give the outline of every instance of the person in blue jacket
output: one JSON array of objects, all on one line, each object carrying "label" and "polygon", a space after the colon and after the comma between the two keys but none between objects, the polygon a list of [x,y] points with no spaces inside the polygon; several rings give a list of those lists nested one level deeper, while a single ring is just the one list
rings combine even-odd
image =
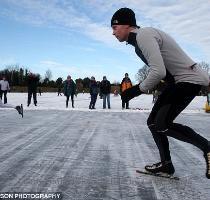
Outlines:
[{"label": "person in blue jacket", "polygon": [[92,76],[91,78],[90,85],[90,91],[91,99],[89,107],[89,109],[95,109],[96,99],[97,101],[97,96],[99,92],[99,88],[97,83],[95,79],[96,78]]}]

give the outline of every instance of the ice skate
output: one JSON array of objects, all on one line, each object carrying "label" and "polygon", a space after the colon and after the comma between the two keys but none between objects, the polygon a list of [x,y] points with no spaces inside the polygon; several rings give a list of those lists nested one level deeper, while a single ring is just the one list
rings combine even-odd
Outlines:
[{"label": "ice skate", "polygon": [[175,170],[173,165],[171,161],[166,161],[164,162],[159,162],[151,165],[147,165],[145,166],[145,170],[151,173],[158,174],[156,173],[168,174],[170,175],[174,174]]},{"label": "ice skate", "polygon": [[23,108],[22,103],[20,106],[16,106],[15,108],[22,117],[23,119]]}]

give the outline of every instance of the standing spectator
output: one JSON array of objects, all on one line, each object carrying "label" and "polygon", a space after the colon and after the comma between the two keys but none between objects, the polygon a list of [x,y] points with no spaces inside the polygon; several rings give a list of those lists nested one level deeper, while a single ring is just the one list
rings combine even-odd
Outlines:
[{"label": "standing spectator", "polygon": [[33,96],[34,105],[37,106],[37,86],[39,81],[39,77],[36,75],[32,73],[29,73],[28,78],[28,97],[27,106],[29,106],[31,102],[32,94]]},{"label": "standing spectator", "polygon": [[92,76],[91,78],[90,85],[90,90],[91,100],[90,102],[89,109],[95,109],[95,104],[97,99],[98,91],[99,93],[98,89],[99,91],[98,85],[95,79],[96,78]]},{"label": "standing spectator", "polygon": [[0,82],[0,90],[1,90],[0,94],[0,98],[2,99],[2,95],[4,95],[4,104],[8,103],[7,102],[7,93],[10,89],[9,84],[9,82],[7,81],[5,76],[3,76],[3,78]]},{"label": "standing spectator", "polygon": [[58,86],[58,95],[56,96],[62,96],[61,91],[61,86]]},{"label": "standing spectator", "polygon": [[[121,83],[120,88],[121,93],[125,91],[127,89],[132,87],[132,84],[130,79],[127,72],[126,74],[125,72],[125,77],[123,79]],[[129,109],[129,101],[125,102],[125,100],[124,102],[122,98],[122,109],[124,109],[125,108],[125,104],[126,105],[126,109]]]},{"label": "standing spectator", "polygon": [[103,97],[103,109],[106,109],[106,102],[107,100],[108,108],[108,109],[112,108],[110,106],[110,100],[111,86],[110,82],[107,80],[106,76],[103,76],[103,80],[101,81],[100,88],[100,92],[102,93]]},{"label": "standing spectator", "polygon": [[67,79],[64,83],[64,94],[66,97],[66,108],[68,108],[69,97],[71,96],[72,108],[74,108],[74,97],[76,89],[76,85],[73,80],[72,81],[70,74],[69,76],[68,74]]}]

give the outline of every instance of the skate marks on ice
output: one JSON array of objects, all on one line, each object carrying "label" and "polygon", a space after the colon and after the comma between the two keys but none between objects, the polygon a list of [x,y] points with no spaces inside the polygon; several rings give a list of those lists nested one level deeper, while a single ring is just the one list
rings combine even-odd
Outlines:
[{"label": "skate marks on ice", "polygon": [[[179,181],[175,180],[165,180],[164,182],[162,177],[158,177],[142,176],[146,179],[152,180],[154,188],[156,192],[158,199],[208,199],[210,194],[210,189],[209,180],[205,176],[205,172],[206,168],[205,164],[204,159],[201,152],[197,149],[191,145],[174,139],[169,138],[170,150],[172,155],[172,159],[175,166],[176,172],[174,175],[179,177],[181,179]],[[141,161],[138,165],[138,169],[144,168],[145,164],[152,163],[156,162],[159,157],[157,153],[157,149],[151,136],[149,130],[145,130],[145,127],[141,127],[142,121],[140,119],[138,124],[136,120],[129,120],[133,132],[133,136],[136,142],[135,143],[138,147],[140,153],[139,154]],[[209,118],[203,115],[183,114],[176,121],[185,124],[186,124],[192,127],[199,133],[205,137],[210,139],[206,130],[210,130],[210,126],[208,123]],[[142,116],[145,115],[145,122],[148,117],[148,114],[143,114],[142,112]],[[205,124],[205,129],[203,125],[203,124]]]},{"label": "skate marks on ice", "polygon": [[[172,154],[177,174],[181,178],[180,181],[167,180],[157,177],[137,176],[135,170],[143,167],[147,162],[151,163],[158,158],[157,150],[155,146],[152,138],[146,126],[146,119],[149,115],[145,113],[101,113],[70,111],[71,112],[53,111],[26,111],[27,118],[17,120],[14,114],[8,114],[7,119],[3,119],[1,126],[0,157],[0,191],[33,192],[61,192],[66,200],[72,199],[76,200],[83,199],[92,200],[96,199],[98,200],[123,199],[127,200],[146,199],[150,200],[157,199],[207,199],[210,194],[209,183],[204,177],[205,166],[200,157],[199,152],[189,146],[186,146],[173,140],[171,142]],[[196,124],[197,119],[192,115],[188,117]],[[184,165],[182,159],[189,160],[189,164],[186,160]],[[189,170],[182,170],[187,166]],[[200,166],[198,169],[197,162]]]}]

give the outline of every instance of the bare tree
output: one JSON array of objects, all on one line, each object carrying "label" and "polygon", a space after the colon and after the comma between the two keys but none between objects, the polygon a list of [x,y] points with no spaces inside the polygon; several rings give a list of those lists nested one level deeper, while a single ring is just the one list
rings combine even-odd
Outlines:
[{"label": "bare tree", "polygon": [[143,66],[143,67],[139,69],[135,77],[138,82],[141,82],[146,79],[147,76],[149,72],[149,67],[146,65]]},{"label": "bare tree", "polygon": [[209,75],[210,75],[210,64],[207,63],[203,61],[197,64],[203,69],[206,70]]},{"label": "bare tree", "polygon": [[52,77],[52,73],[50,69],[48,69],[45,73],[45,78],[47,81],[47,78],[49,82],[50,81]]}]

